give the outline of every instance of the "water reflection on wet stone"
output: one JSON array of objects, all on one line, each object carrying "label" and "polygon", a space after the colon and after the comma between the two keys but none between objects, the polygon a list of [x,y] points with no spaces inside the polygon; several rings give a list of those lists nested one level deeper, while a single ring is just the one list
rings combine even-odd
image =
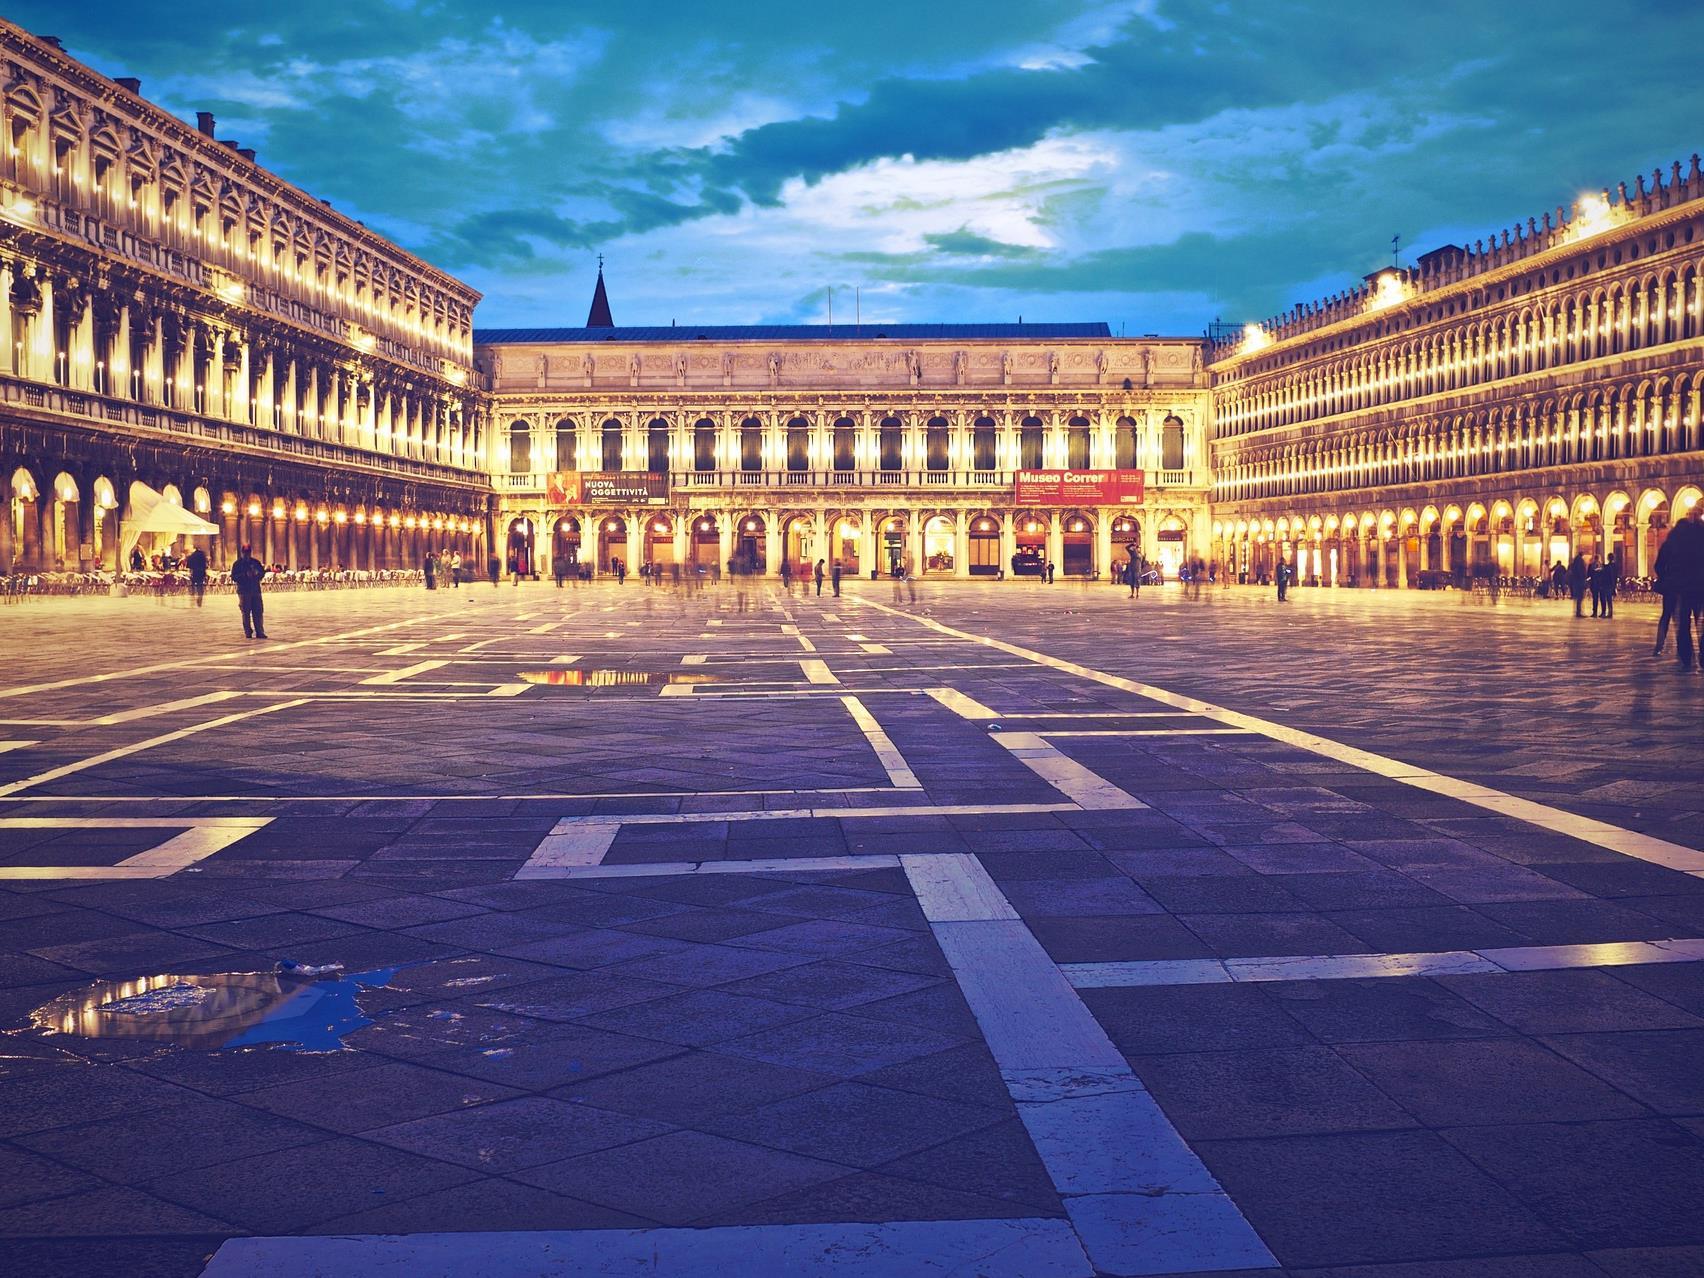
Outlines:
[{"label": "water reflection on wet stone", "polygon": [[649,686],[665,684],[702,684],[720,682],[720,676],[698,673],[659,672],[623,669],[556,669],[539,671],[520,671],[516,677],[522,682],[538,685],[583,687]]},{"label": "water reflection on wet stone", "polygon": [[343,1037],[373,1022],[361,1012],[356,995],[362,990],[383,986],[395,976],[395,967],[349,975],[314,979],[278,972],[161,975],[98,983],[63,995],[31,1013],[32,1025],[39,1030],[85,1038],[128,1038],[160,1041],[178,1047],[203,1050],[272,1045],[291,1050],[329,1052],[344,1050]]}]

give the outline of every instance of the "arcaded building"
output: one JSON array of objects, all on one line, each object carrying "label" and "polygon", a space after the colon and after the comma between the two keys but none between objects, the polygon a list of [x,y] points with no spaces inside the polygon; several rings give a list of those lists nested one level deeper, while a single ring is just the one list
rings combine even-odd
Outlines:
[{"label": "arcaded building", "polygon": [[1414,587],[1484,575],[1527,579],[1573,554],[1618,555],[1625,575],[1646,575],[1670,522],[1700,496],[1704,359],[1704,183],[1697,157],[1467,246],[1445,246],[1352,289],[1225,338],[1115,338],[1105,324],[616,327],[601,274],[584,327],[473,330],[474,290],[272,174],[204,113],[195,128],[146,101],[136,80],[106,78],[15,26],[0,21],[0,483],[0,572],[117,568],[139,484],[216,524],[215,564],[250,542],[267,561],[301,569],[418,566],[431,548],[498,560],[521,572],[737,566],[771,575],[837,561],[844,570],[960,578],[1058,573],[1106,579],[1134,552],[1169,576],[1197,557],[1257,580],[1285,560],[1305,582]]},{"label": "arcaded building", "polygon": [[1212,531],[1215,558],[1255,575],[1269,574],[1281,557],[1306,581],[1343,585],[1418,586],[1471,577],[1532,578],[1576,552],[1600,559],[1616,553],[1624,576],[1645,576],[1670,522],[1699,498],[1704,462],[1699,403],[1704,375],[1704,176],[1693,159],[1550,212],[1468,247],[1447,246],[1421,256],[1413,267],[1380,272],[1349,293],[1300,308],[1215,345],[1210,356],[1214,413]]},{"label": "arcaded building", "polygon": [[114,568],[133,483],[142,483],[220,527],[208,549],[217,564],[247,541],[269,561],[299,568],[416,565],[429,545],[482,554],[490,493],[479,399],[471,374],[473,290],[258,166],[254,153],[219,137],[211,114],[194,129],[143,98],[139,81],[108,79],[13,25],[0,21],[0,131],[0,462],[8,507],[0,528],[0,571]]},{"label": "arcaded building", "polygon": [[1128,546],[1172,571],[1206,546],[1209,402],[1200,339],[1114,339],[1105,324],[615,327],[600,274],[589,325],[579,328],[478,331],[475,350],[492,400],[493,474],[507,559],[544,575],[555,565],[737,567],[771,575],[828,561],[852,573],[905,571],[947,578],[1031,574],[1050,561],[1061,574],[1102,577],[1128,560]]}]

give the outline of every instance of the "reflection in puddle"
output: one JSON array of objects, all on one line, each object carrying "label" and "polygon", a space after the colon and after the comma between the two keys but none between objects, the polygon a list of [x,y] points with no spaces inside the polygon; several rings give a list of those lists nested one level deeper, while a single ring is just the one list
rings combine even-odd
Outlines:
[{"label": "reflection in puddle", "polygon": [[557,669],[542,671],[521,671],[517,677],[524,683],[546,685],[601,687],[628,685],[693,684],[720,682],[720,676],[698,673],[671,673],[621,669]]},{"label": "reflection in puddle", "polygon": [[343,1050],[342,1037],[373,1022],[362,1013],[356,999],[359,990],[387,985],[398,969],[388,968],[343,977],[308,979],[272,972],[166,975],[100,983],[66,994],[32,1013],[32,1022],[38,1029],[90,1038],[130,1038],[156,1040],[187,1048],[216,1049],[276,1044],[291,1050],[327,1052]]}]

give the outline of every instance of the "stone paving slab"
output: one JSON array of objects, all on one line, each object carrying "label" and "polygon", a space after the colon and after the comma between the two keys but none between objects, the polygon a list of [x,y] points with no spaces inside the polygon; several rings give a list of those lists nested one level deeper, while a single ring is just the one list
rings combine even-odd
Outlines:
[{"label": "stone paving slab", "polygon": [[[846,1227],[898,1230],[942,1264],[965,1239],[1048,1239],[1029,1272],[1083,1272],[1082,1239],[1106,1272],[1174,1273],[1235,1226],[1183,1194],[1159,1195],[1144,1218],[1088,1192],[1089,1149],[1038,1143],[993,1055],[1022,1038],[979,1021],[979,944],[943,951],[899,859],[977,865],[1040,964],[1285,962],[1545,947],[1547,970],[1083,989],[1046,982],[1085,1011],[1174,1139],[1277,1262],[1249,1272],[1391,1278],[1696,1273],[1703,1261],[1704,1118],[1696,1062],[1704,1018],[1704,884],[1679,854],[1704,847],[1704,688],[1642,658],[1641,616],[1586,630],[1542,606],[1299,590],[1283,616],[1251,591],[1191,604],[1175,592],[1026,591],[925,585],[915,610],[855,585],[831,608],[771,589],[748,599],[626,588],[280,598],[273,644],[224,660],[204,614],[137,601],[69,600],[6,613],[27,657],[13,684],[68,683],[0,698],[0,717],[58,719],[0,758],[0,816],[63,819],[55,829],[0,826],[0,870],[59,865],[92,874],[153,850],[173,833],[114,824],[129,817],[269,819],[211,856],[148,881],[0,877],[0,1264],[28,1272],[197,1274],[225,1239],[258,1236],[216,1263],[300,1264],[309,1236],[384,1237],[482,1240],[531,1273],[539,1245],[684,1247],[681,1273],[755,1228],[794,1258]],[[280,960],[399,970],[358,998],[365,1019],[337,1054],[208,1050],[25,1029],[31,1010],[92,981],[269,969]],[[606,877],[516,879],[559,821],[607,821]],[[1017,733],[1145,807],[1095,811],[1030,767],[995,734]],[[527,685],[517,696],[487,694],[568,652],[567,669],[714,673],[713,684]],[[86,653],[91,621],[121,647],[146,629],[192,664],[97,683],[75,682],[128,664]],[[1366,767],[1361,752],[1508,795],[1500,811]],[[1223,712],[1277,724],[1292,735],[1187,735]],[[810,683],[785,624],[810,637],[838,688]],[[1660,962],[1609,961],[1593,945],[1680,945]],[[851,688],[886,741],[885,756],[837,698]],[[301,705],[174,736],[232,713],[306,698]],[[1596,820],[1667,843],[1609,844]],[[1585,665],[1592,689],[1530,676]],[[1155,688],[1220,709],[1181,708],[1130,689]],[[448,663],[375,686],[360,681],[432,660]],[[920,788],[891,788],[901,763]]]}]

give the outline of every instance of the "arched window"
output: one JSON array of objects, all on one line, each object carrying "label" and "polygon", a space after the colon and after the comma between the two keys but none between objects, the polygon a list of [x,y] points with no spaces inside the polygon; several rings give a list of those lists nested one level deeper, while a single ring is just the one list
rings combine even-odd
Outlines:
[{"label": "arched window", "polygon": [[973,428],[973,468],[982,471],[992,471],[997,467],[996,428],[992,418],[985,416],[976,419]]},{"label": "arched window", "polygon": [[532,471],[530,425],[524,421],[517,421],[512,423],[509,429],[509,471],[513,474],[526,474]]},{"label": "arched window", "polygon": [[856,437],[855,426],[851,419],[841,418],[836,421],[833,428],[833,469],[838,472],[849,472],[854,470],[856,461]]},{"label": "arched window", "polygon": [[902,427],[899,419],[890,417],[883,420],[879,428],[879,466],[882,471],[898,471],[902,469]]},{"label": "arched window", "polygon": [[787,453],[787,468],[789,472],[799,473],[809,470],[809,424],[804,418],[793,418],[788,422],[786,439]]},{"label": "arched window", "polygon": [[1120,469],[1137,469],[1140,465],[1138,446],[1137,426],[1133,419],[1127,416],[1118,419],[1115,434],[1115,466]]},{"label": "arched window", "polygon": [[716,470],[716,427],[710,419],[700,419],[694,425],[694,470],[701,472]]},{"label": "arched window", "polygon": [[757,418],[747,418],[740,425],[740,463],[742,471],[753,472],[762,470],[762,426]]},{"label": "arched window", "polygon": [[1067,448],[1067,466],[1074,469],[1082,469],[1090,466],[1091,439],[1089,422],[1085,417],[1075,416],[1068,421]]},{"label": "arched window", "polygon": [[1162,468],[1166,470],[1180,470],[1184,468],[1184,425],[1181,419],[1175,416],[1169,416],[1163,421],[1162,444]]},{"label": "arched window", "polygon": [[652,419],[648,425],[647,438],[647,469],[651,474],[667,474],[670,469],[669,425],[664,419]]},{"label": "arched window", "polygon": [[945,418],[936,417],[929,420],[926,427],[926,468],[931,471],[946,471],[949,467],[949,428]]},{"label": "arched window", "polygon": [[1031,416],[1023,419],[1020,428],[1020,467],[1027,469],[1036,469],[1044,466],[1043,435],[1043,425],[1039,418]]},{"label": "arched window", "polygon": [[566,418],[557,422],[555,426],[555,470],[559,472],[569,472],[577,470],[577,433],[574,423]]},{"label": "arched window", "polygon": [[603,423],[601,434],[601,470],[606,473],[620,472],[623,467],[623,449],[622,430],[620,422],[610,418]]}]

